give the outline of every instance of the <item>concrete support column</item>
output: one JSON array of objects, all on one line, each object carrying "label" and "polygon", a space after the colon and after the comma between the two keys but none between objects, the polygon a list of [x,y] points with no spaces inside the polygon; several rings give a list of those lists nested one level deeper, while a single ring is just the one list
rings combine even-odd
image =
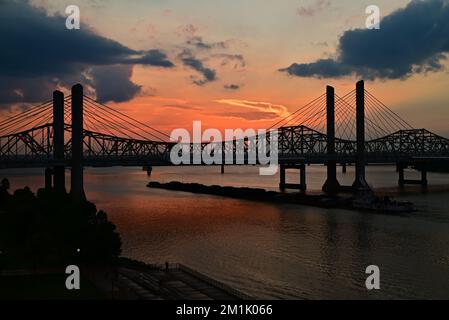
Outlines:
[{"label": "concrete support column", "polygon": [[62,193],[66,193],[65,184],[65,169],[64,165],[60,165],[64,162],[65,155],[64,157],[64,94],[59,91],[54,91],[53,96],[53,154],[54,160],[58,163],[54,168],[54,187],[57,192]]},{"label": "concrete support column", "polygon": [[346,163],[343,163],[342,166],[342,173],[345,174],[347,173],[347,167]]},{"label": "concrete support column", "polygon": [[45,171],[45,189],[48,191],[52,190],[53,186],[52,187],[53,170],[50,168],[46,168]]},{"label": "concrete support column", "polygon": [[300,182],[299,189],[302,191],[306,191],[307,187],[306,178],[306,168],[305,164],[301,164],[299,168],[300,172]]},{"label": "concrete support column", "polygon": [[398,163],[397,166],[397,171],[399,175],[398,184],[401,188],[404,187],[405,183],[404,169],[404,165],[402,163]]},{"label": "concrete support column", "polygon": [[225,149],[226,151],[225,147],[225,143],[223,140],[222,145],[222,151],[221,149],[222,155],[221,172],[221,174],[224,174],[225,172]]},{"label": "concrete support column", "polygon": [[322,188],[323,191],[329,194],[335,194],[339,192],[340,185],[337,179],[336,170],[337,163],[335,157],[335,95],[334,88],[330,86],[327,86],[327,92],[326,90],[327,98],[327,157],[328,155],[327,164],[327,179],[324,184]]},{"label": "concrete support column", "polygon": [[83,87],[79,84],[72,87],[72,137],[72,158],[71,181],[71,193],[73,200],[77,202],[85,200],[85,195],[83,185]]},{"label": "concrete support column", "polygon": [[[303,163],[299,164],[295,163],[297,164],[281,164],[279,165],[280,177],[280,182],[279,187],[281,191],[285,191],[287,189],[294,189],[304,191],[306,191],[307,187],[306,180],[306,165]],[[288,169],[292,169],[299,170],[299,183],[287,183],[286,180],[286,170]]]},{"label": "concrete support column", "polygon": [[428,184],[427,175],[427,170],[423,168],[421,172],[421,185],[423,188],[427,188]]},{"label": "concrete support column", "polygon": [[427,188],[428,184],[427,175],[427,170],[424,168],[421,169],[421,179],[406,179],[405,176],[404,169],[408,168],[407,167],[407,164],[401,162],[397,164],[397,171],[399,175],[399,179],[398,183],[401,188],[408,184],[409,185],[420,185],[423,189]]},{"label": "concrete support column", "polygon": [[286,187],[286,168],[284,164],[280,164],[280,182],[279,187],[281,191],[285,191]]},{"label": "concrete support column", "polygon": [[356,89],[356,136],[357,144],[356,161],[355,180],[353,184],[353,189],[357,192],[362,192],[370,190],[370,189],[365,179],[365,97],[364,80],[357,82]]}]

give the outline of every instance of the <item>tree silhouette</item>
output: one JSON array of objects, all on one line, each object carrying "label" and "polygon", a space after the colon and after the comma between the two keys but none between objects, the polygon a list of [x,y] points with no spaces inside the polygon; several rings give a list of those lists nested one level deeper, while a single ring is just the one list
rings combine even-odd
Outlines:
[{"label": "tree silhouette", "polygon": [[9,260],[21,265],[42,264],[49,265],[60,264],[80,259],[87,262],[106,262],[119,256],[121,252],[121,240],[114,224],[109,221],[107,215],[104,211],[98,211],[95,205],[90,202],[74,203],[69,195],[57,193],[51,190],[40,189],[36,195],[27,187],[15,191],[12,196],[8,193],[9,183],[4,178],[0,186],[0,249]]}]

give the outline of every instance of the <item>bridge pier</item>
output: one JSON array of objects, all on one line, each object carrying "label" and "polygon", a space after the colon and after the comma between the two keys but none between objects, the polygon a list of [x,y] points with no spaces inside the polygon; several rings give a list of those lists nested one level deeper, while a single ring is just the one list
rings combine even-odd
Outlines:
[{"label": "bridge pier", "polygon": [[72,87],[72,137],[72,145],[71,190],[71,194],[72,198],[75,202],[79,202],[85,200],[85,196],[83,184],[83,87],[79,84]]},{"label": "bridge pier", "polygon": [[330,86],[327,86],[326,94],[327,96],[327,155],[328,157],[326,165],[327,165],[327,178],[322,188],[322,191],[329,194],[337,194],[340,188],[340,185],[337,179],[337,163],[335,157],[335,95],[334,88]]},{"label": "bridge pier", "polygon": [[281,164],[280,164],[279,168],[280,172],[280,181],[279,188],[281,191],[285,191],[286,177],[286,170],[285,165]]},{"label": "bridge pier", "polygon": [[300,172],[300,182],[299,189],[303,191],[306,191],[307,187],[306,180],[306,167],[303,163],[299,168]]},{"label": "bridge pier", "polygon": [[65,182],[65,169],[64,165],[60,165],[64,162],[64,94],[59,91],[54,91],[53,96],[53,155],[54,159],[58,164],[54,166],[54,188],[56,192],[61,193],[66,193]]},{"label": "bridge pier", "polygon": [[362,193],[371,190],[365,178],[365,97],[364,80],[357,82],[356,87],[356,141],[357,148],[356,157],[355,180],[352,187],[356,192]]},{"label": "bridge pier", "polygon": [[223,140],[221,148],[222,159],[221,162],[221,174],[224,174],[225,172],[225,154],[226,150],[225,146],[225,142]]},{"label": "bridge pier", "polygon": [[53,176],[54,172],[52,168],[46,168],[45,171],[45,190],[49,191],[53,189],[52,180],[53,182]]},{"label": "bridge pier", "polygon": [[409,179],[405,179],[405,170],[408,166],[407,164],[403,163],[398,163],[397,166],[397,171],[399,175],[398,184],[401,188],[404,188],[406,184],[411,185],[420,185],[423,189],[427,188],[428,184],[427,175],[427,171],[424,167],[421,171],[421,179],[417,180]]},{"label": "bridge pier", "polygon": [[[280,164],[280,182],[279,187],[281,191],[285,191],[287,189],[297,189],[301,191],[306,191],[307,187],[306,180],[306,165],[302,163],[303,164]],[[289,169],[299,169],[299,184],[286,183],[286,170]]]},{"label": "bridge pier", "polygon": [[342,163],[344,164],[341,164],[342,168],[342,173],[345,174],[347,173],[347,167],[346,163]]}]

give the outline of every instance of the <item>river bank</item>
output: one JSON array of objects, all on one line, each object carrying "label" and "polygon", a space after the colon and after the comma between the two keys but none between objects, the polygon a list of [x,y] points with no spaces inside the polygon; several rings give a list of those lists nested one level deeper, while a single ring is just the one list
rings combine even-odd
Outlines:
[{"label": "river bank", "polygon": [[156,188],[168,190],[204,194],[256,201],[279,203],[286,203],[304,205],[326,208],[353,209],[352,204],[354,197],[350,195],[346,196],[312,195],[301,193],[285,193],[273,191],[269,191],[259,188],[220,186],[216,185],[209,186],[196,183],[185,183],[174,181],[166,183],[162,183],[155,181],[153,181],[147,184],[147,187],[152,188]]},{"label": "river bank", "polygon": [[152,181],[146,185],[150,188],[156,188],[175,191],[189,192],[199,194],[203,194],[241,199],[253,201],[302,205],[330,209],[363,210],[380,213],[392,213],[399,214],[408,213],[414,211],[412,203],[392,200],[388,197],[376,197],[373,192],[369,192],[362,195],[357,196],[350,193],[341,193],[337,195],[317,194],[307,194],[302,192],[290,193],[271,191],[259,188],[237,187],[213,185],[211,186],[195,183],[185,183],[174,181],[166,183],[161,183],[156,181]]},{"label": "river bank", "polygon": [[[290,204],[255,201],[145,187],[150,180],[163,182],[178,181],[214,185],[262,188],[266,190],[278,191],[278,177],[259,176],[257,167],[228,167],[224,176],[214,167],[157,167],[150,178],[139,168],[86,168],[85,175],[86,196],[100,208],[106,211],[120,233],[123,243],[121,255],[150,264],[181,263],[259,299],[413,299],[446,298],[449,291],[448,272],[449,215],[447,209],[448,192],[434,192],[431,187],[448,183],[448,175],[429,173],[429,192],[423,192],[414,186],[407,186],[403,192],[398,192],[395,168],[379,166],[367,168],[367,178],[377,192],[384,187],[397,199],[414,202],[418,211],[410,215],[380,214],[367,214],[358,210],[330,209]],[[44,183],[41,169],[7,171],[13,190],[27,185],[34,191]],[[319,193],[326,175],[326,167],[312,165],[308,169],[307,194]],[[365,290],[365,267],[372,264],[379,265],[382,271],[382,290],[375,292]],[[347,175],[338,173],[338,179],[343,186],[353,183],[353,167],[348,167]],[[288,171],[287,176],[288,181],[296,182],[298,172]]]}]

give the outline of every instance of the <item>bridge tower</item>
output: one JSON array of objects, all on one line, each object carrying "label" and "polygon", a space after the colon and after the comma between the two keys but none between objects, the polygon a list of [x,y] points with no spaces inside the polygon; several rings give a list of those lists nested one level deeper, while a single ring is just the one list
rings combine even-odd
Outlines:
[{"label": "bridge tower", "polygon": [[357,82],[356,87],[356,148],[357,146],[356,157],[355,180],[352,187],[357,192],[362,192],[370,190],[365,178],[365,97],[364,80]]},{"label": "bridge tower", "polygon": [[71,194],[74,201],[81,201],[85,199],[85,196],[83,184],[83,89],[82,85],[78,84],[72,87],[72,102],[71,106],[72,118],[72,152],[71,175]]},{"label": "bridge tower", "polygon": [[327,179],[322,188],[323,191],[329,194],[335,194],[340,190],[340,185],[337,179],[336,170],[337,163],[335,157],[335,95],[335,91],[333,87],[327,86],[326,94],[327,96],[326,104],[327,112],[327,154],[328,158],[327,163]]},{"label": "bridge tower", "polygon": [[54,91],[53,96],[53,155],[55,164],[53,172],[54,178],[54,189],[59,193],[66,193],[65,184],[65,168],[63,164],[64,162],[64,94],[59,91]]}]

